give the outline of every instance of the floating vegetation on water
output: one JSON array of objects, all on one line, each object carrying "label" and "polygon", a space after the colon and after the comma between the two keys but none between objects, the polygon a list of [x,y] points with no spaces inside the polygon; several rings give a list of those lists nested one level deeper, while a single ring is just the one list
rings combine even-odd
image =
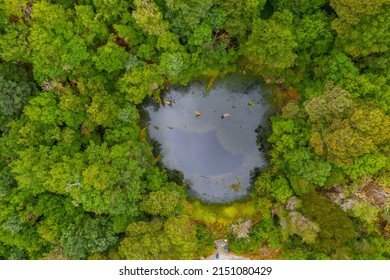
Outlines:
[{"label": "floating vegetation on water", "polygon": [[164,102],[165,104],[172,107],[172,102],[173,104],[172,100],[168,99],[165,99]]},{"label": "floating vegetation on water", "polygon": [[237,182],[237,184],[233,183],[232,185],[231,183],[231,189],[235,190],[236,191],[243,187],[243,185],[241,181],[238,176],[236,176]]}]

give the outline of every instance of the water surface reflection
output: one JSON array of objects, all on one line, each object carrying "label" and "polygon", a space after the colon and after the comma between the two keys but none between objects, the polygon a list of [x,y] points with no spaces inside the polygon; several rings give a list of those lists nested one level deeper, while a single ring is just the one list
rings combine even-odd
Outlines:
[{"label": "water surface reflection", "polygon": [[[208,94],[204,92],[205,84],[199,83],[193,83],[186,87],[176,89],[172,88],[165,98],[171,106],[167,105],[157,110],[150,106],[146,108],[151,118],[149,129],[150,136],[161,142],[163,161],[169,168],[181,170],[185,177],[190,183],[190,193],[206,202],[228,202],[242,197],[247,194],[249,188],[250,172],[255,167],[263,168],[266,164],[265,155],[257,150],[255,129],[260,125],[267,126],[271,108],[266,99],[267,90],[249,78],[234,76],[229,76],[216,82]],[[221,118],[224,113],[228,113],[229,117]],[[199,112],[200,116],[196,116],[195,111]]]}]

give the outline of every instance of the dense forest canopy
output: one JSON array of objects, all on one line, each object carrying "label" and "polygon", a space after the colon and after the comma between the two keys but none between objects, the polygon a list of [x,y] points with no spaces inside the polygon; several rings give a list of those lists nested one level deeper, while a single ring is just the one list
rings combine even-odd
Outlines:
[{"label": "dense forest canopy", "polygon": [[[390,0],[241,0],[4,0],[0,5],[0,259],[199,259],[213,252],[213,239],[229,238],[232,251],[250,258],[299,259],[390,259]],[[225,205],[208,205],[188,198],[180,174],[161,165],[158,147],[146,134],[142,105],[148,98],[160,102],[166,88],[173,84],[185,85],[197,78],[208,79],[210,88],[216,79],[230,73],[254,75],[271,86],[278,111],[272,118],[272,134],[268,137],[270,166],[256,175],[250,196],[244,200]]]}]

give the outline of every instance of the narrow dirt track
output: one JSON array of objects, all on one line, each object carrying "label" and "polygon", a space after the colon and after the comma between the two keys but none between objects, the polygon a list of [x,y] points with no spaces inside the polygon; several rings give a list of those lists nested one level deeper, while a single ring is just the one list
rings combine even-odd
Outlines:
[{"label": "narrow dirt track", "polygon": [[[215,240],[215,249],[214,253],[206,258],[204,259],[207,260],[247,260],[249,259],[230,253],[229,250],[224,250],[225,247],[228,248],[228,240],[225,239]],[[218,258],[216,257],[218,254]]]}]

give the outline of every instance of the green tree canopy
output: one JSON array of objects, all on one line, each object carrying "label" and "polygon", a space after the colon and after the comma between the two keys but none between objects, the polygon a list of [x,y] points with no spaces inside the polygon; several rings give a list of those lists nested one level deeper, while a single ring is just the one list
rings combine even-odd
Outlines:
[{"label": "green tree canopy", "polygon": [[275,12],[271,18],[267,20],[258,19],[254,21],[252,32],[242,50],[244,57],[251,63],[250,68],[257,72],[261,72],[262,68],[279,69],[290,67],[293,65],[297,55],[294,53],[294,49],[297,45],[292,30],[291,31],[293,17],[291,13],[286,10],[280,12]]}]

